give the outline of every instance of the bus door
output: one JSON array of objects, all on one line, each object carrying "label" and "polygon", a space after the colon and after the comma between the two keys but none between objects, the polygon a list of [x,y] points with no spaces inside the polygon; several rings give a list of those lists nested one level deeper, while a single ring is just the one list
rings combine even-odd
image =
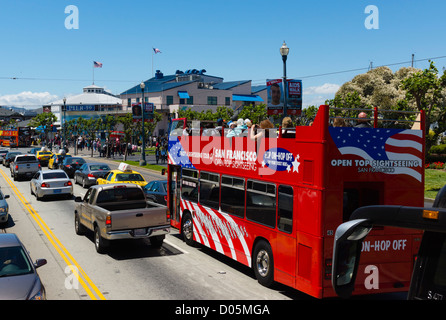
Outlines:
[{"label": "bus door", "polygon": [[176,228],[180,228],[180,211],[181,213],[180,204],[180,188],[181,166],[169,165],[169,171],[168,182],[170,190],[169,198],[169,202],[168,206],[171,212],[171,225]]}]

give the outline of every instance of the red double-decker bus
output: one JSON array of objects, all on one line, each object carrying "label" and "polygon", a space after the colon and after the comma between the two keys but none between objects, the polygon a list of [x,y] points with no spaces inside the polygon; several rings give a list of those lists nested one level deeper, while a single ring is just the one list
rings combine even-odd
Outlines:
[{"label": "red double-decker bus", "polygon": [[[173,119],[169,137],[168,176],[168,202],[172,226],[179,229],[187,243],[198,242],[252,268],[259,282],[267,287],[276,281],[318,298],[335,296],[331,283],[331,263],[335,230],[358,207],[378,204],[424,206],[424,125],[423,112],[410,130],[390,128],[387,122],[378,122],[378,112],[375,108],[372,127],[332,127],[328,106],[322,105],[311,126],[297,126],[285,134],[282,129],[269,131],[269,136],[254,140],[247,136],[227,138],[224,133],[219,136],[206,136],[199,127],[183,136],[187,119]],[[408,290],[415,257],[420,243],[420,231],[384,227],[370,233],[364,242],[356,285],[355,294],[363,294],[404,291]]]},{"label": "red double-decker bus", "polygon": [[0,136],[1,146],[6,147],[18,147],[19,143],[19,131],[16,129],[10,129],[8,130],[0,130]]},{"label": "red double-decker bus", "polygon": [[26,127],[19,127],[18,129],[14,129],[0,130],[0,145],[3,147],[25,147],[31,145],[31,132],[30,128]]}]

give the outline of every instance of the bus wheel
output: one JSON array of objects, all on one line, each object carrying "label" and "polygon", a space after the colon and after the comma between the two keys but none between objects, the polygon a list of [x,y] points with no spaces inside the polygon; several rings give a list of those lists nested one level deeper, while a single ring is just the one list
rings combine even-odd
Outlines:
[{"label": "bus wheel", "polygon": [[184,241],[189,245],[193,245],[193,221],[191,215],[188,213],[184,215],[182,219],[182,232]]},{"label": "bus wheel", "polygon": [[266,241],[260,240],[255,246],[254,250],[253,261],[253,267],[255,275],[257,279],[260,284],[266,287],[270,287],[274,281],[274,263],[272,251],[270,245]]}]

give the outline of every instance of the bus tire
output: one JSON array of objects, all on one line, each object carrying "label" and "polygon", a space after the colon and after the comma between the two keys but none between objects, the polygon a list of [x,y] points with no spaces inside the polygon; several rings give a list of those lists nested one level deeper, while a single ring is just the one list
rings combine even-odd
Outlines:
[{"label": "bus tire", "polygon": [[256,243],[254,248],[252,265],[256,278],[260,284],[266,287],[270,287],[274,281],[274,261],[272,252],[271,247],[268,242],[261,240]]},{"label": "bus tire", "polygon": [[186,213],[182,218],[182,223],[181,227],[183,238],[183,239],[188,245],[193,246],[193,241],[194,243],[193,236],[193,222],[192,217],[190,213]]}]

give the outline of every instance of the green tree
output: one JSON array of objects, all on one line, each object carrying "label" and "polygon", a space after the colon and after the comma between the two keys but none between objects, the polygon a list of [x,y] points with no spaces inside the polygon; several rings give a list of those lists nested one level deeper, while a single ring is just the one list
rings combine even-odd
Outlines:
[{"label": "green tree", "polygon": [[30,124],[31,127],[40,127],[44,128],[45,140],[49,139],[48,138],[48,133],[52,125],[57,121],[57,117],[51,112],[47,112],[39,114],[37,116],[31,119]]},{"label": "green tree", "polygon": [[[429,150],[431,146],[435,144],[440,134],[446,130],[446,89],[446,70],[440,78],[438,75],[438,70],[435,66],[434,62],[430,61],[429,68],[422,70],[411,75],[401,82],[401,86],[406,92],[406,99],[409,101],[414,100],[418,111],[425,110],[426,128],[426,150]],[[428,134],[431,128],[431,124],[435,124],[432,127],[433,134]]]}]

